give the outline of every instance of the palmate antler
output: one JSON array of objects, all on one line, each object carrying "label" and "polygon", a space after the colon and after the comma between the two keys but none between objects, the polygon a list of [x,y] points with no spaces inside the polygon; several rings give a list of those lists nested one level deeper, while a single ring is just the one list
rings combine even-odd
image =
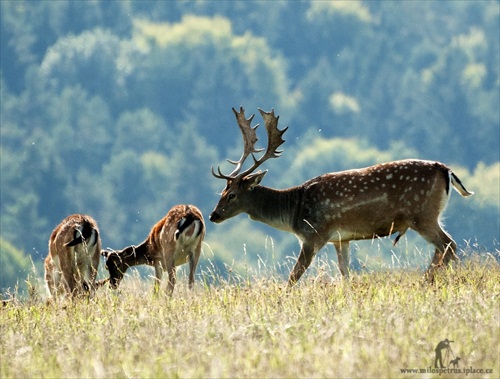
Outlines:
[{"label": "palmate antler", "polygon": [[238,161],[227,160],[230,163],[237,166],[229,176],[237,175],[241,168],[248,155],[255,153],[259,153],[265,149],[255,149],[254,145],[258,140],[256,133],[256,129],[258,128],[259,124],[252,128],[251,123],[254,117],[254,113],[249,119],[246,119],[244,112],[244,108],[240,107],[240,112],[237,112],[233,107],[232,110],[236,117],[238,125],[242,133],[244,144],[244,151],[242,155]]},{"label": "palmate antler", "polygon": [[[238,161],[227,160],[237,167],[228,175],[223,175],[218,165],[218,174],[215,173],[212,166],[212,173],[215,177],[226,180],[240,178],[244,177],[252,172],[263,163],[270,158],[276,158],[282,155],[282,151],[277,150],[279,146],[285,142],[282,138],[288,127],[281,130],[277,128],[279,117],[274,115],[274,108],[270,112],[266,112],[258,108],[264,121],[268,137],[268,144],[265,154],[256,160],[254,153],[259,153],[265,149],[255,149],[255,144],[258,140],[256,130],[259,124],[252,128],[251,125],[254,115],[247,119],[244,113],[243,107],[241,107],[239,112],[232,108],[243,136],[244,146],[244,150],[242,155]],[[254,161],[253,165],[241,173],[239,173],[246,159],[251,154]]]}]

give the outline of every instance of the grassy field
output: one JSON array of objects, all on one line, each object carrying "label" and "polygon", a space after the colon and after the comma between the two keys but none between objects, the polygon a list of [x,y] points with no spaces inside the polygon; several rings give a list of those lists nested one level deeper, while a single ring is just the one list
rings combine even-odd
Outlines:
[{"label": "grassy field", "polygon": [[[189,291],[183,277],[171,298],[153,295],[150,281],[145,283],[133,278],[125,282],[120,291],[102,288],[94,298],[53,304],[36,297],[11,301],[0,309],[1,341],[0,378],[136,377],[140,378],[307,377],[349,378],[354,377],[380,377],[415,378],[444,377],[500,377],[500,283],[500,266],[493,258],[480,261],[468,260],[453,270],[441,271],[435,285],[421,283],[422,272],[399,270],[354,275],[349,281],[332,280],[320,275],[310,275],[289,291],[285,291],[283,279],[270,275],[259,277],[226,279],[216,286],[198,282],[194,291]],[[435,346],[445,338],[452,340],[450,356],[444,357],[446,365],[453,356],[460,356],[458,369],[442,372],[434,371]],[[401,370],[417,370],[406,373]]]}]

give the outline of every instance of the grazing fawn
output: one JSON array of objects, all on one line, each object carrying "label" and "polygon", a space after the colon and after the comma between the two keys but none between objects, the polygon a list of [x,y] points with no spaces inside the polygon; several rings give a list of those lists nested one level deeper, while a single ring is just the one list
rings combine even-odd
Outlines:
[{"label": "grazing fawn", "polygon": [[167,294],[172,294],[176,281],[176,266],[189,262],[189,287],[193,289],[195,272],[200,257],[202,243],[205,236],[205,225],[201,211],[193,205],[176,205],[168,212],[166,216],[153,226],[147,238],[139,246],[130,246],[118,251],[102,250],[106,261],[106,266],[110,275],[109,279],[111,287],[117,288],[125,273],[129,267],[146,264],[155,267],[155,278],[154,291],[158,293],[164,270],[166,270],[169,278],[167,290]]},{"label": "grazing fawn", "polygon": [[45,268],[45,278],[49,294],[54,297],[68,295],[72,296],[92,292],[96,286],[95,282],[101,251],[101,242],[96,221],[91,216],[80,214],[73,214],[64,219],[53,231],[49,240],[49,252],[44,264]]},{"label": "grazing fawn", "polygon": [[[343,276],[348,277],[349,251],[349,241],[388,236],[398,232],[395,243],[408,229],[412,229],[435,246],[435,254],[426,273],[428,280],[432,281],[436,268],[454,259],[457,246],[451,236],[440,227],[439,218],[446,206],[452,185],[464,198],[471,195],[450,168],[441,163],[414,159],[389,162],[364,168],[324,174],[295,187],[279,190],[259,185],[267,171],[253,171],[268,159],[279,157],[282,152],[276,149],[285,142],[281,137],[287,129],[278,130],[278,118],[271,112],[259,110],[264,120],[268,138],[268,145],[264,154],[257,160],[254,154],[263,151],[255,149],[257,126],[251,127],[253,115],[247,120],[242,107],[239,112],[232,108],[243,136],[244,150],[239,161],[229,161],[237,167],[228,175],[222,174],[219,166],[216,174],[212,167],[212,174],[217,178],[226,180],[226,186],[217,205],[209,217],[212,222],[220,223],[243,212],[248,214],[251,219],[262,222],[278,229],[294,233],[301,243],[301,250],[297,261],[289,277],[288,286],[295,284],[309,266],[315,254],[328,242],[333,243],[337,252],[339,268]],[[243,164],[250,154],[254,160],[252,166],[241,172]]]}]

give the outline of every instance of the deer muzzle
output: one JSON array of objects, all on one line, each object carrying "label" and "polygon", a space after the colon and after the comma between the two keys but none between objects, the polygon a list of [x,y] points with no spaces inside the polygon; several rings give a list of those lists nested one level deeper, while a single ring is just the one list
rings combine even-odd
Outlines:
[{"label": "deer muzzle", "polygon": [[220,215],[215,211],[214,211],[210,214],[209,219],[210,221],[215,223],[219,223],[223,221]]}]

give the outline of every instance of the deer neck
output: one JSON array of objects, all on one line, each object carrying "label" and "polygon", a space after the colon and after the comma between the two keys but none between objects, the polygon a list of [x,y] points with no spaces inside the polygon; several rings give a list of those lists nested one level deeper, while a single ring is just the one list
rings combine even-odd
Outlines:
[{"label": "deer neck", "polygon": [[149,255],[149,240],[147,239],[139,245],[135,246],[130,246],[124,249],[122,255],[122,263],[128,267],[131,267],[144,264],[152,264]]},{"label": "deer neck", "polygon": [[249,198],[247,203],[249,206],[246,212],[252,220],[259,221],[268,225],[285,231],[289,231],[293,232],[295,216],[297,212],[301,193],[299,189],[295,188],[280,190],[270,188],[262,186],[256,186],[253,190],[248,193]]}]

